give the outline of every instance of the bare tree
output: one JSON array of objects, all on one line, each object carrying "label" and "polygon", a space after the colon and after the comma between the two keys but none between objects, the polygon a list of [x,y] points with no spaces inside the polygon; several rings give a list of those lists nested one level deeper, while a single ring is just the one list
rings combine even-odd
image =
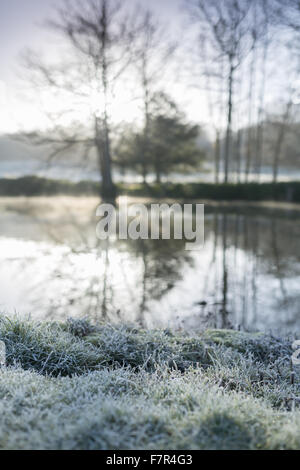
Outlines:
[{"label": "bare tree", "polygon": [[277,135],[273,152],[273,184],[277,183],[279,167],[280,159],[285,139],[288,126],[290,120],[293,103],[292,98],[287,103],[285,111],[280,122],[276,123],[278,128]]},{"label": "bare tree", "polygon": [[224,181],[226,184],[229,180],[229,174],[230,156],[232,149],[232,127],[234,108],[234,88],[235,74],[252,48],[249,21],[249,12],[251,8],[251,2],[248,0],[212,0],[208,2],[207,0],[185,0],[188,6],[192,15],[193,21],[197,23],[201,29],[206,28],[207,33],[211,44],[211,50],[216,52],[215,60],[225,59],[227,70],[227,109],[225,146],[224,157]]},{"label": "bare tree", "polygon": [[216,67],[212,65],[209,56],[209,48],[207,42],[206,35],[204,34],[199,37],[196,52],[196,59],[200,57],[202,62],[203,76],[205,82],[205,86],[200,85],[200,87],[205,93],[207,99],[210,125],[213,129],[215,134],[214,154],[215,182],[217,185],[220,181],[220,172],[222,149],[222,129],[224,109],[224,88],[223,84],[224,78],[224,61],[220,60]]},{"label": "bare tree", "polygon": [[257,2],[258,1],[254,0],[252,10],[253,14],[253,18],[251,18],[251,27],[252,45],[253,43],[252,52],[252,57],[250,63],[250,72],[248,101],[248,128],[247,145],[246,160],[245,177],[245,181],[248,182],[249,175],[253,156],[253,142],[254,140],[253,135],[254,131],[253,122],[253,104],[255,97],[256,74],[257,70],[257,60],[258,26],[258,11]]},{"label": "bare tree", "polygon": [[265,106],[266,79],[267,77],[267,65],[271,40],[270,33],[271,11],[270,0],[263,0],[261,8],[262,12],[262,20],[264,24],[264,31],[262,60],[261,71],[261,79],[259,95],[259,99],[257,121],[256,141],[255,148],[255,172],[257,176],[258,182],[260,178],[262,164],[264,143],[264,128]]},{"label": "bare tree", "polygon": [[166,68],[174,54],[177,46],[175,42],[170,40],[167,30],[165,25],[156,20],[153,14],[149,9],[144,12],[138,13],[139,21],[138,33],[135,42],[135,59],[134,63],[138,77],[138,81],[142,90],[143,95],[144,123],[144,149],[141,155],[141,164],[144,183],[146,182],[148,167],[147,161],[150,150],[150,139],[149,132],[151,116],[151,105],[155,99],[158,89],[158,85]]},{"label": "bare tree", "polygon": [[272,17],[273,23],[278,25],[282,25],[290,29],[299,33],[300,31],[300,4],[299,0],[274,0],[272,10]]},{"label": "bare tree", "polygon": [[[27,136],[35,143],[41,145],[50,144],[54,149],[51,153],[51,158],[79,145],[84,148],[84,155],[88,155],[92,149],[96,150],[102,180],[101,191],[102,198],[114,199],[116,192],[112,176],[110,105],[116,84],[131,62],[132,56],[131,46],[135,31],[134,20],[124,12],[121,3],[116,0],[64,0],[62,6],[57,8],[57,14],[54,20],[47,22],[48,27],[60,34],[70,47],[71,59],[55,65],[44,63],[43,58],[29,50],[26,55],[26,63],[35,86],[46,87],[55,94],[63,93],[69,96],[69,101],[74,105],[85,103],[89,108],[88,122],[82,122],[77,113],[77,125],[72,124],[68,129],[65,125],[58,124],[57,116],[53,118],[55,124],[47,137],[39,132],[33,133]],[[61,115],[70,114],[72,110],[62,108]]]},{"label": "bare tree", "polygon": [[235,141],[235,151],[236,167],[237,179],[237,183],[241,183],[241,173],[242,153],[242,141],[243,133],[242,129],[238,129]]}]

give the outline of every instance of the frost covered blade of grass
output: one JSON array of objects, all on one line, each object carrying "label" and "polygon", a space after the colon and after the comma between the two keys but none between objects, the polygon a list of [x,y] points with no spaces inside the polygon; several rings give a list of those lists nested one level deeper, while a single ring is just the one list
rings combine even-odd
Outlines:
[{"label": "frost covered blade of grass", "polygon": [[212,330],[192,338],[167,331],[146,331],[123,326],[101,325],[94,326],[85,321],[69,320],[66,324],[32,322],[2,318],[0,322],[0,339],[6,343],[8,367],[0,369],[0,449],[277,449],[300,449],[300,410],[290,411],[289,400],[298,390],[299,377],[296,377],[296,387],[290,384],[290,342],[271,336]]},{"label": "frost covered blade of grass", "polygon": [[33,369],[44,374],[70,376],[111,366],[128,366],[150,370],[154,370],[157,364],[165,364],[175,368],[185,369],[199,361],[204,367],[210,364],[211,360],[204,342],[200,338],[194,339],[173,335],[169,332],[159,331],[150,332],[121,326],[103,325],[89,330],[85,324],[86,336],[82,332],[82,322],[76,330],[75,321],[64,324],[54,323],[34,323],[17,319],[1,318],[0,323],[0,340],[5,341],[7,352],[7,361],[9,365],[18,363],[25,369]]}]

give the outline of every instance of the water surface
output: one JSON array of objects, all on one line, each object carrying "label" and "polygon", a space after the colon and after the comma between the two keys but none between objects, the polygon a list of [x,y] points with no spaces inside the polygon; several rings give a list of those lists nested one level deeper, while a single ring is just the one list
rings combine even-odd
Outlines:
[{"label": "water surface", "polygon": [[16,312],[24,316],[29,314],[34,318],[53,320],[64,319],[71,316],[112,321],[129,321],[148,327],[170,327],[192,329],[209,326],[252,330],[300,332],[300,209],[283,210],[239,205],[235,207],[206,205],[205,230],[205,248],[197,252],[185,251],[185,241],[117,241],[101,242],[96,239],[95,229],[97,221],[95,212],[98,202],[96,198],[72,198],[56,197],[52,198],[0,198],[0,310],[8,314]]}]

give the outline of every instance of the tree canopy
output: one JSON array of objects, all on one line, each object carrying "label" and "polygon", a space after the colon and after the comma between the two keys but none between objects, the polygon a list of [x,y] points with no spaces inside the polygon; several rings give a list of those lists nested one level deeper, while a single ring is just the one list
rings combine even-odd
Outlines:
[{"label": "tree canopy", "polygon": [[204,152],[200,148],[198,141],[201,132],[199,126],[187,122],[184,114],[180,112],[174,103],[164,95],[165,104],[164,108],[160,105],[155,106],[149,122],[147,137],[144,130],[128,129],[123,134],[117,143],[116,154],[116,163],[124,172],[127,169],[133,169],[141,175],[144,170],[144,165],[146,164],[148,174],[150,173],[155,174],[156,181],[160,182],[163,176],[166,176],[180,168],[181,171],[187,171],[200,166],[204,156]]}]

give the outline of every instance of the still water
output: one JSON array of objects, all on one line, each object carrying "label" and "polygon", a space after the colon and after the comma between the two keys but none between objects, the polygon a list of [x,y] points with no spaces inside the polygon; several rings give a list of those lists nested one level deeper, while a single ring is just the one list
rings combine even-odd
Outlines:
[{"label": "still water", "polygon": [[185,251],[185,241],[118,241],[102,242],[96,239],[95,231],[97,220],[95,213],[98,202],[95,198],[6,198],[0,199],[0,311],[9,315],[16,312],[20,315],[40,319],[55,320],[71,317],[88,317],[93,320],[102,319],[113,322],[127,321],[148,327],[172,327],[190,330],[214,327],[300,333],[300,209],[296,207],[284,210],[267,207],[227,206],[205,205],[205,248],[197,252]]}]

